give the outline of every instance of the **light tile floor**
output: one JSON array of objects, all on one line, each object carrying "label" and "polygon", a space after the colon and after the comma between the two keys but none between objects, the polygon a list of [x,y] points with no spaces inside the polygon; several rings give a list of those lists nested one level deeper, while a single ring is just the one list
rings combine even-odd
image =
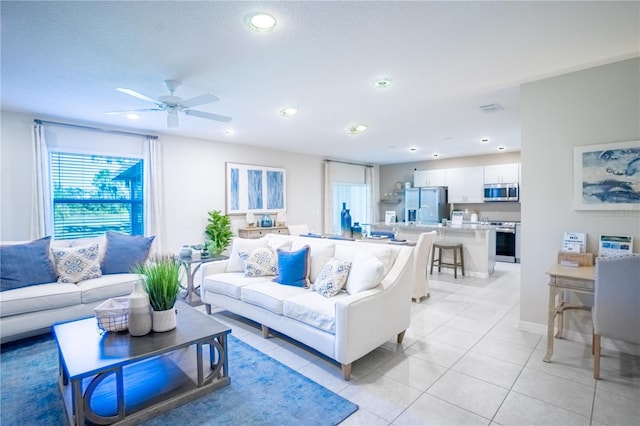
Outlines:
[{"label": "light tile floor", "polygon": [[314,351],[284,337],[264,339],[258,325],[227,312],[214,313],[215,317],[231,326],[233,335],[344,397],[359,405],[360,409],[346,420],[344,425],[640,425],[640,357],[604,351],[602,361],[601,381],[593,380],[591,348],[581,343],[556,339],[552,363],[542,362],[546,347],[545,338],[541,335],[518,330],[520,298],[520,265],[498,263],[494,274],[488,279],[465,277],[454,278],[448,274],[434,274],[430,279],[431,297],[419,304],[412,303],[412,321],[401,346],[391,340],[353,364],[352,379],[348,382],[343,381],[339,365]]}]

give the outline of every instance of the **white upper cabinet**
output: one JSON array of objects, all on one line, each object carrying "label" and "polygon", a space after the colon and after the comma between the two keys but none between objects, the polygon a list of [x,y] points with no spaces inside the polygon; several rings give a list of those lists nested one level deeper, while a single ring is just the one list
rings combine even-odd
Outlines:
[{"label": "white upper cabinet", "polygon": [[445,172],[444,168],[439,170],[418,170],[414,171],[414,187],[446,186],[445,179]]},{"label": "white upper cabinet", "polygon": [[503,183],[519,183],[519,166],[518,162],[513,164],[492,165],[484,167],[484,184]]},{"label": "white upper cabinet", "polygon": [[483,203],[484,199],[483,195],[484,191],[483,183],[484,167],[466,167],[462,168],[446,169],[445,175],[446,185],[448,188],[448,203]]}]

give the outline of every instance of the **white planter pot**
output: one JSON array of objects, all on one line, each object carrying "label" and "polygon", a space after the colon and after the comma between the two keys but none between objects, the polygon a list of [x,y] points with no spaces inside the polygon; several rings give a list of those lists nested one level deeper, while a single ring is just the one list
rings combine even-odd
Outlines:
[{"label": "white planter pot", "polygon": [[163,332],[172,330],[176,328],[177,323],[176,312],[174,308],[168,310],[162,311],[152,311],[152,315],[153,319],[152,324],[152,330],[155,332]]}]

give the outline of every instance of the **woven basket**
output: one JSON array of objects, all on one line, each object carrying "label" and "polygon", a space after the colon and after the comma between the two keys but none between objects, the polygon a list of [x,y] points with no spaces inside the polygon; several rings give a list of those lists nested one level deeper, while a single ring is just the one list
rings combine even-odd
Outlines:
[{"label": "woven basket", "polygon": [[109,299],[97,306],[94,310],[97,320],[98,327],[105,332],[113,332],[126,331],[128,328],[128,296]]}]

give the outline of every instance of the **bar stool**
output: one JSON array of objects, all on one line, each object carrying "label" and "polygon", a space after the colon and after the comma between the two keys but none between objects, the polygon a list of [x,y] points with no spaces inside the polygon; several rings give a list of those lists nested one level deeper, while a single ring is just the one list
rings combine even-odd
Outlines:
[{"label": "bar stool", "polygon": [[[434,242],[432,251],[430,273],[432,276],[434,264],[438,267],[438,272],[441,272],[442,267],[454,269],[454,278],[457,278],[457,267],[460,266],[463,277],[465,275],[464,268],[463,245],[459,243]],[[453,250],[453,262],[444,262],[442,259],[444,250]],[[438,252],[437,260],[436,257],[436,248]],[[459,259],[457,258],[459,253]]]}]

